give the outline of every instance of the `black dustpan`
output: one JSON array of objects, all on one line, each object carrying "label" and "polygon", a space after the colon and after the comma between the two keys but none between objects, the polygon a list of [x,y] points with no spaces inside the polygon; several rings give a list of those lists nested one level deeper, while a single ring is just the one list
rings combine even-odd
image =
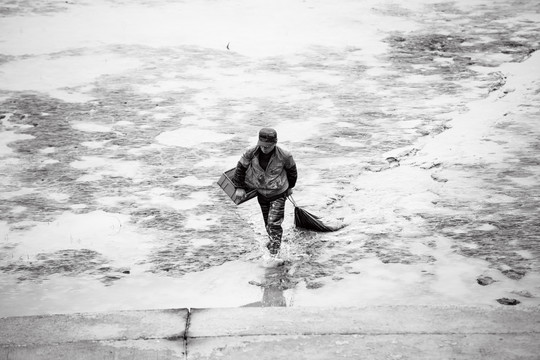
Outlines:
[{"label": "black dustpan", "polygon": [[291,195],[287,198],[292,202],[295,207],[294,212],[294,222],[296,227],[311,230],[322,232],[330,232],[338,230],[344,226],[333,226],[327,225],[322,222],[319,217],[297,206],[297,205]]}]

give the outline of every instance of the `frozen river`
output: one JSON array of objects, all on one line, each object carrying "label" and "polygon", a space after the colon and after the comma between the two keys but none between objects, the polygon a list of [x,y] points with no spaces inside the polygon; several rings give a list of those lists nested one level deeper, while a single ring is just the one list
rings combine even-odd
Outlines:
[{"label": "frozen river", "polygon": [[[241,306],[350,306],[372,304],[497,304],[496,299],[509,298],[537,306],[540,293],[539,239],[540,167],[537,159],[539,129],[534,120],[540,109],[537,53],[528,58],[540,44],[540,5],[535,1],[410,1],[403,5],[392,1],[189,1],[39,1],[0,6],[0,316],[126,309]],[[347,226],[338,232],[321,234],[294,229],[291,203],[287,207],[283,266],[268,266],[264,249],[265,233],[256,200],[236,207],[215,184],[222,172],[235,166],[244,148],[255,143],[258,129],[268,126],[278,129],[279,144],[293,152],[300,173],[294,197],[301,207]]]}]

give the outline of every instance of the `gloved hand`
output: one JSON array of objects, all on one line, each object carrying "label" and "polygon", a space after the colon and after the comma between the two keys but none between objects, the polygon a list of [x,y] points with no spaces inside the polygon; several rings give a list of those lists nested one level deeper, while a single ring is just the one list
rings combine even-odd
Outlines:
[{"label": "gloved hand", "polygon": [[246,195],[246,191],[243,189],[240,188],[235,190],[235,197],[238,198],[243,199]]},{"label": "gloved hand", "polygon": [[292,195],[293,191],[293,189],[291,188],[289,188],[286,193],[286,196],[288,196]]}]

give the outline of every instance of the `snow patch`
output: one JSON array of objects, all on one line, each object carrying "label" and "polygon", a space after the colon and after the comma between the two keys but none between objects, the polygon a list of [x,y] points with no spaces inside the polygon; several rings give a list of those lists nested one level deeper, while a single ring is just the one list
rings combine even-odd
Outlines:
[{"label": "snow patch", "polygon": [[99,132],[103,133],[112,131],[112,125],[102,125],[94,123],[83,122],[79,122],[77,123],[73,123],[72,126],[74,129],[85,132]]},{"label": "snow patch", "polygon": [[84,156],[79,160],[75,161],[70,164],[73,168],[84,170],[93,170],[93,174],[86,175],[78,179],[78,181],[87,181],[98,180],[105,176],[112,176],[130,178],[137,181],[142,177],[140,171],[141,163],[137,161],[127,161],[94,156]]},{"label": "snow patch", "polygon": [[226,141],[234,138],[235,134],[224,134],[213,131],[195,128],[183,128],[171,131],[164,132],[157,136],[156,139],[159,143],[170,146],[187,147],[195,147],[205,143],[216,143]]},{"label": "snow patch", "polygon": [[[93,82],[99,77],[106,74],[117,74],[139,66],[140,62],[136,59],[107,54],[109,55],[95,55],[67,56],[63,57],[43,55],[6,63],[0,65],[0,88],[9,91],[38,91],[47,93],[51,96],[70,102],[88,101],[91,97],[84,93],[90,89],[86,88],[80,90],[68,90],[64,88],[76,88]],[[50,40],[56,41],[65,38],[66,34],[62,36],[56,36]],[[40,26],[38,31],[49,31],[44,27]],[[37,29],[26,29],[25,35]],[[54,29],[58,29],[58,25],[50,26]],[[23,22],[30,21],[26,17]],[[30,43],[34,43],[35,39],[31,39]],[[15,27],[20,29],[20,24]],[[8,21],[14,20],[11,17]]]}]

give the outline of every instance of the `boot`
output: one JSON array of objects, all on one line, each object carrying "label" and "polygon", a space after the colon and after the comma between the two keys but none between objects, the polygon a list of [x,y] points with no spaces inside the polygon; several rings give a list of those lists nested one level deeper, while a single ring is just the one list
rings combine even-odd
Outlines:
[{"label": "boot", "polygon": [[280,245],[280,241],[274,240],[270,240],[266,245],[271,255],[277,255],[278,251],[279,253]]}]

